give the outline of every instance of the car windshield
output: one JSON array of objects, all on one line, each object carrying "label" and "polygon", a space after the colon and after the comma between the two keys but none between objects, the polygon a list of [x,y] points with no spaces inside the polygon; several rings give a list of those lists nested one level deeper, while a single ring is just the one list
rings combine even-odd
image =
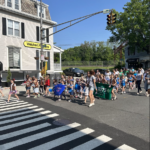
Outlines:
[{"label": "car windshield", "polygon": [[76,71],[80,71],[81,70],[77,68],[73,69]]}]

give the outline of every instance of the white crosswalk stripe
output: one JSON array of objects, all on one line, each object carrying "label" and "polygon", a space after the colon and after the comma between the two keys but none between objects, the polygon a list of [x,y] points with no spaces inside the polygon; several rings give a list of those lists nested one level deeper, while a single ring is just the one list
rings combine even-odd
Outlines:
[{"label": "white crosswalk stripe", "polygon": [[90,141],[76,147],[71,150],[90,150],[95,148],[105,143],[110,141],[111,140],[113,139],[107,136],[103,135],[101,136],[100,136],[92,140],[90,140]]},{"label": "white crosswalk stripe", "polygon": [[[21,115],[23,115],[34,112],[44,110],[43,108],[37,108],[39,109],[28,110],[30,111],[21,112],[14,114],[12,114],[0,117],[0,119],[8,118],[11,117],[16,116],[14,117]],[[1,121],[0,123],[1,125]]]},{"label": "white crosswalk stripe", "polygon": [[26,104],[28,105],[23,105],[19,106],[6,108],[2,109],[0,107],[0,111],[4,111],[13,109],[20,108],[33,105],[34,104]]},{"label": "white crosswalk stripe", "polygon": [[6,101],[0,103],[0,109],[1,107],[1,106],[5,106],[15,104],[24,103],[24,101],[13,101],[7,104],[6,105]]},{"label": "white crosswalk stripe", "polygon": [[[29,136],[22,139],[19,139],[19,140],[8,143],[1,146],[0,145],[0,149],[3,148],[5,148],[5,150],[21,145],[26,143],[40,139],[45,137],[48,136],[64,131],[68,130],[68,129],[76,127],[80,125],[81,124],[75,123],[73,124],[72,124],[65,126],[54,129],[49,130],[44,132]],[[14,144],[15,142],[15,146]]]},{"label": "white crosswalk stripe", "polygon": [[47,115],[33,119],[25,121],[22,121],[18,123],[16,123],[9,125],[1,127],[0,126],[0,131],[2,131],[17,127],[32,123],[40,121],[46,119],[55,117],[59,116],[59,115],[55,113],[53,114]]},{"label": "white crosswalk stripe", "polygon": [[[3,132],[0,136],[0,143],[4,142],[2,143],[4,144],[0,144],[0,150],[5,150],[20,147],[30,143],[32,147],[33,148],[29,147],[28,149],[33,150],[47,150],[52,149],[67,143],[72,142],[77,139],[87,136],[94,132],[96,132],[92,129],[87,127],[83,129],[83,128],[82,128],[81,124],[75,122],[64,126],[58,127],[54,127],[49,123],[48,123],[46,119],[53,118],[59,116],[59,114],[53,113],[51,111],[47,110],[44,109],[24,101],[18,101],[20,102],[11,101],[10,105],[5,105],[1,103],[3,101],[0,101],[0,106],[1,104],[0,111],[0,132]],[[101,145],[106,144],[110,141],[114,139],[111,138],[106,135],[101,135],[95,138],[94,137],[90,140],[86,142],[78,144],[70,150],[91,150],[98,147],[101,147]],[[35,146],[32,146],[32,142],[46,138],[48,139],[48,137],[54,135],[56,135],[59,134],[58,138],[49,140],[45,142],[43,141],[39,145],[39,141]],[[137,150],[127,145],[123,144],[123,145],[114,150]],[[76,131],[72,133],[72,129],[75,129],[79,127],[81,127],[82,129]],[[5,140],[10,140],[6,144]],[[71,132],[71,133],[67,134],[65,133],[67,132]],[[34,118],[31,117],[36,117]]]},{"label": "white crosswalk stripe", "polygon": [[129,146],[124,144],[125,145],[123,145],[116,149],[114,150],[138,150],[136,149],[135,149]]},{"label": "white crosswalk stripe", "polygon": [[0,106],[0,110],[2,108],[5,108],[15,106],[26,104],[29,102],[25,102],[23,103],[11,104],[7,104]]},{"label": "white crosswalk stripe", "polygon": [[29,115],[21,117],[16,118],[3,121],[0,122],[0,125],[13,122],[14,121],[22,120],[25,119],[39,116],[43,114],[47,114],[52,112],[50,111],[44,111],[42,112],[41,112]]},{"label": "white crosswalk stripe", "polygon": [[21,130],[20,130],[6,134],[4,134],[0,136],[0,140],[8,139],[12,137],[18,136],[23,134],[32,132],[46,127],[51,126],[51,124],[47,123],[42,123],[44,124],[39,124],[39,125],[28,128]]},{"label": "white crosswalk stripe", "polygon": [[29,107],[15,110],[4,112],[0,113],[0,115],[8,114],[11,113],[11,114],[14,113],[26,110],[30,110],[31,109],[39,107],[37,106],[31,106],[33,107]]},{"label": "white crosswalk stripe", "polygon": [[40,149],[44,150],[51,149],[63,144],[69,142],[73,140],[89,134],[95,131],[89,128],[85,128],[87,129],[84,129],[80,131],[78,131],[74,133],[68,135],[57,139],[53,141],[51,141],[47,143],[41,145],[30,149],[31,150],[42,150]]}]

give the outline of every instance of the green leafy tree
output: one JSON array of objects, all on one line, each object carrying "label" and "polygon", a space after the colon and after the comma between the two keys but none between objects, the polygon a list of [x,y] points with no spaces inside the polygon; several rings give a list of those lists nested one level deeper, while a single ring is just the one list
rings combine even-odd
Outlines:
[{"label": "green leafy tree", "polygon": [[114,35],[120,42],[121,43],[127,41],[128,41],[128,45],[130,46],[130,50],[132,51],[136,50],[135,49],[136,46],[138,50],[139,51],[143,50],[148,52],[149,40],[150,40],[149,35],[150,35],[149,31],[149,27],[148,22],[149,22],[150,12],[148,8],[149,6],[149,0],[131,0],[131,2],[127,2],[125,6],[124,8],[123,6],[124,12],[120,12],[120,13],[115,10],[113,10],[113,14],[114,13],[117,15],[116,24],[109,26],[106,27],[107,30],[111,31],[112,35]]},{"label": "green leafy tree", "polygon": [[8,68],[7,78],[7,82],[10,82],[11,81],[11,77],[12,75],[10,71],[10,68]]}]

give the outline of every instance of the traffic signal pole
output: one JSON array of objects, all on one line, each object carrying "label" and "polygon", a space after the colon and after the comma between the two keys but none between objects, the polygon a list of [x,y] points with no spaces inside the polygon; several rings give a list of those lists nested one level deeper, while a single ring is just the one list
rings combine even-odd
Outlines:
[{"label": "traffic signal pole", "polygon": [[40,9],[41,13],[40,16],[41,14],[40,19],[40,33],[41,47],[41,71],[43,68],[43,57],[42,59],[43,55],[43,41],[42,36],[43,28],[42,23],[43,25],[42,14],[42,0],[40,0]]}]

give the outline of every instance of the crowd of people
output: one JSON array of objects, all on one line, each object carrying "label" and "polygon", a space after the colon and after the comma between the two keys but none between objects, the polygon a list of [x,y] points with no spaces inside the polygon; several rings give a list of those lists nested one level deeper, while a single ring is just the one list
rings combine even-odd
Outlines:
[{"label": "crowd of people", "polygon": [[[26,91],[26,98],[30,98],[31,92],[31,90],[33,90],[34,98],[40,97],[41,95],[44,96],[51,96],[54,89],[56,85],[61,84],[65,86],[65,90],[58,96],[58,101],[62,101],[62,97],[69,102],[74,101],[76,97],[77,98],[83,99],[84,95],[84,99],[83,103],[87,103],[87,99],[89,96],[90,102],[89,107],[95,105],[95,99],[93,93],[95,89],[96,93],[97,91],[96,83],[108,84],[112,89],[112,100],[116,100],[117,98],[117,93],[121,92],[121,94],[125,94],[128,90],[129,92],[135,88],[137,88],[137,92],[138,96],[142,92],[141,83],[144,82],[145,95],[148,97],[149,96],[148,91],[150,84],[150,67],[149,69],[144,71],[143,67],[138,69],[138,70],[124,68],[123,70],[118,71],[118,69],[114,69],[111,73],[109,69],[103,74],[98,71],[98,69],[96,73],[92,70],[88,72],[86,77],[76,78],[76,79],[71,76],[65,77],[67,76],[61,75],[61,79],[58,80],[56,79],[53,80],[53,86],[50,90],[50,80],[48,74],[44,79],[41,75],[40,80],[34,77],[30,77],[28,74],[26,77],[26,81],[21,85],[25,85]],[[16,84],[14,83],[14,79],[11,80],[10,90],[7,103],[9,103],[10,98],[13,93],[18,100],[19,102],[19,98],[16,93]],[[71,99],[67,100],[66,97],[68,93],[69,94]],[[4,95],[0,89],[0,93],[1,93],[3,97]],[[54,92],[54,99],[56,95]]]}]

